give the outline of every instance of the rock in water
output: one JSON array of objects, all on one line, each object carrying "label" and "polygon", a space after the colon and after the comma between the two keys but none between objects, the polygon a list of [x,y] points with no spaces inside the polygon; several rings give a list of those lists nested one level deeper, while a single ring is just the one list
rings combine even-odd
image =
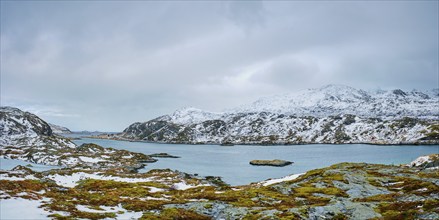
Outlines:
[{"label": "rock in water", "polygon": [[151,157],[162,158],[181,158],[178,156],[171,155],[167,153],[156,153],[154,154],[147,155]]},{"label": "rock in water", "polygon": [[283,160],[276,159],[274,160],[253,160],[249,162],[251,165],[260,166],[274,166],[281,167],[289,165],[290,165],[294,162]]}]

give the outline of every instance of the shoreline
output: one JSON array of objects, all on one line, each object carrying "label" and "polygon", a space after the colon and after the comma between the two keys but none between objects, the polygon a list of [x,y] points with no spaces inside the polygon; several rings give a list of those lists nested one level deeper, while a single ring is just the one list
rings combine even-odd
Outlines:
[{"label": "shoreline", "polygon": [[416,142],[384,143],[378,143],[362,142],[340,143],[317,143],[313,142],[307,143],[275,143],[271,144],[261,143],[239,143],[235,144],[230,142],[230,145],[222,145],[225,143],[219,143],[215,142],[211,143],[204,143],[182,142],[167,142],[153,141],[137,140],[118,138],[110,138],[94,136],[85,136],[80,138],[98,139],[107,140],[119,141],[134,142],[145,143],[160,144],[164,144],[187,145],[217,145],[225,147],[242,146],[253,145],[270,147],[271,146],[286,146],[309,145],[358,145],[362,144],[364,145],[387,146],[393,146],[416,145],[429,145],[434,146],[439,145],[439,141],[437,142],[427,142],[425,143]]}]

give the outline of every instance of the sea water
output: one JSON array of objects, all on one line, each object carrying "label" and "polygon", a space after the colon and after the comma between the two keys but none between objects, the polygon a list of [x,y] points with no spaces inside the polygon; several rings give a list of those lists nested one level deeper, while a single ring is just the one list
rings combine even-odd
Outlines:
[{"label": "sea water", "polygon": [[[383,145],[349,144],[337,145],[325,144],[268,146],[250,145],[220,146],[216,145],[199,145],[165,144],[138,142],[120,141],[99,139],[83,138],[73,141],[79,145],[85,143],[94,143],[105,147],[109,147],[147,154],[159,153],[164,152],[181,158],[158,158],[158,162],[148,164],[141,172],[146,172],[152,169],[163,169],[167,168],[204,176],[220,176],[226,182],[232,185],[241,185],[273,178],[279,178],[287,175],[301,173],[314,169],[328,166],[336,163],[347,162],[361,162],[383,164],[406,164],[420,156],[439,152],[439,147],[430,145]],[[291,165],[282,167],[253,166],[248,163],[256,159],[280,159],[295,162]]]}]

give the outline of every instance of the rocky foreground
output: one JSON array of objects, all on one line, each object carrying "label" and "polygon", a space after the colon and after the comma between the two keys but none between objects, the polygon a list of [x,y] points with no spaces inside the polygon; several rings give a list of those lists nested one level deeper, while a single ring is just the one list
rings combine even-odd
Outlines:
[{"label": "rocky foreground", "polygon": [[41,172],[35,172],[25,167],[19,166],[10,171],[1,171],[0,190],[1,203],[6,206],[11,202],[32,203],[42,216],[48,216],[55,219],[74,219],[78,218],[95,219],[127,219],[131,218],[138,219],[384,219],[439,219],[439,172],[435,167],[421,168],[437,159],[437,155],[408,166],[395,166],[359,163],[346,163],[336,164],[326,168],[313,170],[301,175],[283,179],[266,181],[242,186],[229,186],[216,177],[197,177],[172,170],[155,170],[142,174],[129,174],[113,170],[98,170],[64,169]]}]

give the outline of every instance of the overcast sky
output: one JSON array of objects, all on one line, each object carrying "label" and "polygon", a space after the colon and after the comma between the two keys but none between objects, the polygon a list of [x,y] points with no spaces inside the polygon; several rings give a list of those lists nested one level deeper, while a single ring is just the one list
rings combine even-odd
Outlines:
[{"label": "overcast sky", "polygon": [[438,1],[332,2],[315,1],[311,2],[185,2],[65,1],[1,1],[1,105],[11,105],[37,114],[47,121],[77,130],[120,131],[135,121],[145,121],[186,106],[191,106],[212,111],[218,111],[252,101],[260,97],[322,86],[330,83],[343,84],[362,89],[390,88],[415,89],[429,89],[438,87]]}]

